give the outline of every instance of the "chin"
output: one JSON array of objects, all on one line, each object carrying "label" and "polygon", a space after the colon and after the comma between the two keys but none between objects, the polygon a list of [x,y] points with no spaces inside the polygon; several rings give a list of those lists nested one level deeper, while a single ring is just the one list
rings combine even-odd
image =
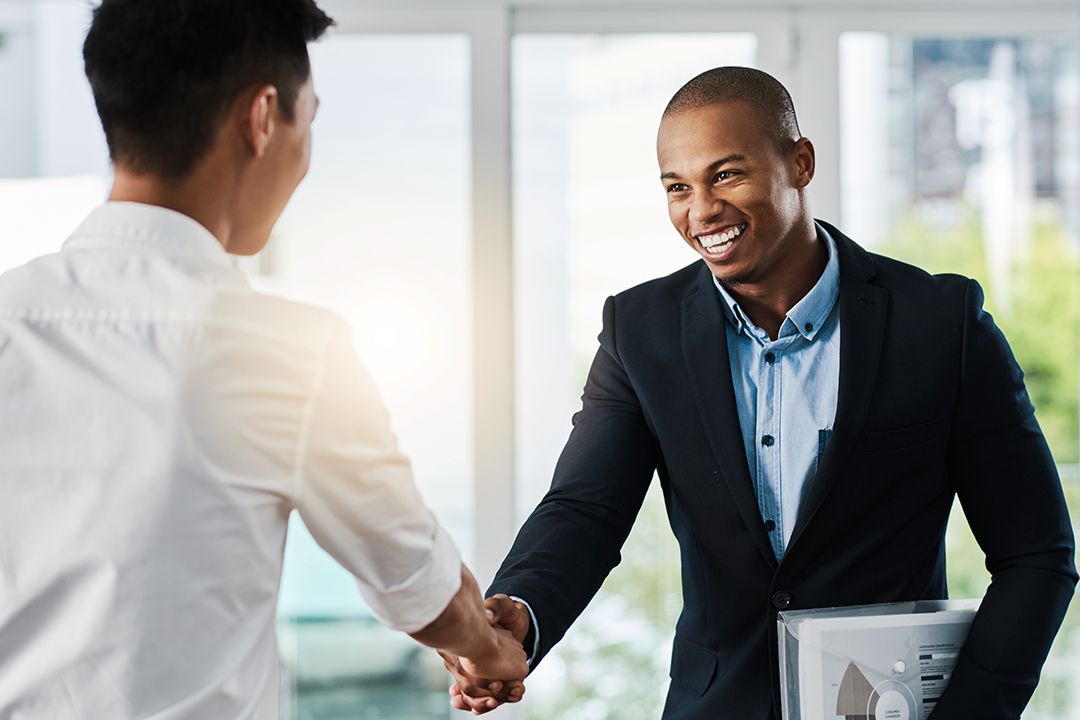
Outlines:
[{"label": "chin", "polygon": [[723,286],[737,286],[749,284],[754,282],[755,276],[749,269],[743,268],[734,269],[716,265],[712,263],[708,263],[714,275]]}]

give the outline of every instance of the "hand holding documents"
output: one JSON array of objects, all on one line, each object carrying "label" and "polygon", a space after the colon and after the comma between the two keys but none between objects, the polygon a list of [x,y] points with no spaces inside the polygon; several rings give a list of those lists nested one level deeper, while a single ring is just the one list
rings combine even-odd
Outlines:
[{"label": "hand holding documents", "polygon": [[781,612],[778,619],[783,719],[790,720],[926,720],[945,689],[979,604],[975,601],[922,601],[914,602]]}]

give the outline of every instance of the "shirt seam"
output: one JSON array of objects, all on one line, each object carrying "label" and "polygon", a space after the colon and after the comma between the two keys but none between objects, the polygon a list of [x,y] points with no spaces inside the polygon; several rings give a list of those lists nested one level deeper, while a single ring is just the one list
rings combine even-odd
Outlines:
[{"label": "shirt seam", "polygon": [[294,501],[299,504],[304,490],[304,475],[310,442],[311,425],[316,403],[323,388],[327,359],[332,338],[332,330],[328,330],[323,340],[318,362],[312,382],[312,388],[302,413],[293,474],[292,483],[294,490]]},{"label": "shirt seam", "polygon": [[299,342],[285,334],[250,324],[223,321],[219,318],[210,318],[201,314],[186,314],[121,311],[91,312],[76,310],[42,310],[34,308],[0,309],[0,319],[11,319],[41,325],[106,325],[127,322],[137,322],[149,325],[192,325],[222,329],[266,339],[284,342],[299,347],[303,347],[307,344]]}]

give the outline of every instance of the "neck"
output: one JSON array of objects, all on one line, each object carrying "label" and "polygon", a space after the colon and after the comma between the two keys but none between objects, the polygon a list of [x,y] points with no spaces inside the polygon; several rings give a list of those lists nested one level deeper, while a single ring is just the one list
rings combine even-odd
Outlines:
[{"label": "neck", "polygon": [[228,252],[232,231],[232,225],[229,208],[230,193],[225,191],[221,182],[208,177],[203,169],[198,169],[188,177],[178,182],[168,182],[157,176],[146,174],[137,174],[128,169],[117,165],[114,181],[108,197],[108,201],[120,201],[135,202],[163,207],[183,214],[193,219],[209,230]]},{"label": "neck", "polygon": [[724,285],[729,293],[738,301],[741,308],[753,323],[767,332],[772,340],[776,340],[788,312],[812,289],[822,275],[828,260],[828,250],[819,240],[812,218],[808,218],[797,230],[797,235],[788,242],[782,258],[764,280]]}]

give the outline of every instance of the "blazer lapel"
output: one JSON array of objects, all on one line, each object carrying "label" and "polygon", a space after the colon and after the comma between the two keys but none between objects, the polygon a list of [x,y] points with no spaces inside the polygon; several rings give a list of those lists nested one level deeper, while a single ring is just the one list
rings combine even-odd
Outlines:
[{"label": "blazer lapel", "polygon": [[840,316],[840,356],[837,407],[832,433],[815,475],[810,481],[803,495],[796,524],[785,554],[789,553],[824,501],[859,437],[868,411],[879,364],[886,322],[888,291],[868,282],[877,271],[872,260],[866,252],[832,226],[822,223],[836,241],[840,260],[840,287],[838,300]]},{"label": "blazer lapel", "polygon": [[698,410],[721,475],[756,545],[769,564],[775,568],[777,561],[763,525],[746,459],[730,370],[724,317],[720,297],[714,286],[707,266],[702,262],[702,270],[694,289],[683,298],[681,312],[681,336],[684,359]]}]

